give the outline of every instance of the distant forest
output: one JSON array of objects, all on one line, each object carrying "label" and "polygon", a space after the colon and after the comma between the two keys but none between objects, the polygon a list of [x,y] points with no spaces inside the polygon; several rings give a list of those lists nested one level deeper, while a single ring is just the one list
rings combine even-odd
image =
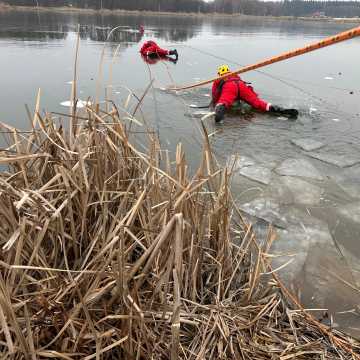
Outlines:
[{"label": "distant forest", "polygon": [[12,5],[31,6],[46,6],[50,7],[69,6],[82,8],[101,9],[146,10],[150,11],[181,12],[220,13],[233,14],[284,16],[293,16],[297,17],[301,16],[332,17],[360,17],[360,1],[338,1],[306,0],[261,1],[255,0],[218,0],[208,3],[201,0],[2,0],[2,2]]}]

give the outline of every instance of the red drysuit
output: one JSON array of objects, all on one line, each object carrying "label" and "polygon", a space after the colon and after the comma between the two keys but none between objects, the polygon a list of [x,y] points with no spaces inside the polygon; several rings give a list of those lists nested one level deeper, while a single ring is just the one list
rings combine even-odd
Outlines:
[{"label": "red drysuit", "polygon": [[[236,100],[240,100],[244,101],[250,105],[255,109],[264,112],[269,110],[271,104],[264,101],[260,99],[251,86],[248,85],[244,82],[241,79],[238,75],[230,75],[227,78],[219,80],[215,80],[212,87],[212,93],[213,105],[220,104],[224,104],[227,108],[231,107]],[[224,82],[222,88],[220,84],[222,80]]]},{"label": "red drysuit", "polygon": [[140,50],[140,52],[143,56],[156,55],[160,57],[163,57],[169,55],[169,50],[166,50],[159,47],[154,41],[150,40],[145,42]]}]

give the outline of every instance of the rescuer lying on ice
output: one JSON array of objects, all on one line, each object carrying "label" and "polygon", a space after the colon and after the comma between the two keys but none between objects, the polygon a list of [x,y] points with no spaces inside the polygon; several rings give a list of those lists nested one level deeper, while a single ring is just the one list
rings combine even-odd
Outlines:
[{"label": "rescuer lying on ice", "polygon": [[257,93],[253,90],[252,86],[250,86],[245,82],[236,74],[231,74],[231,72],[228,65],[223,65],[218,68],[218,76],[222,76],[229,73],[229,76],[223,79],[215,80],[212,87],[212,103],[215,108],[215,121],[218,123],[223,119],[226,112],[236,101],[240,100],[245,102],[255,109],[261,112],[268,112],[277,115],[282,115],[293,118],[297,118],[298,112],[296,109],[284,109],[278,106],[269,103],[259,98]]},{"label": "rescuer lying on ice", "polygon": [[155,58],[167,57],[168,56],[174,55],[176,62],[178,59],[178,54],[176,49],[172,50],[163,49],[158,46],[154,41],[150,40],[145,42],[140,50],[141,55],[150,57]]}]

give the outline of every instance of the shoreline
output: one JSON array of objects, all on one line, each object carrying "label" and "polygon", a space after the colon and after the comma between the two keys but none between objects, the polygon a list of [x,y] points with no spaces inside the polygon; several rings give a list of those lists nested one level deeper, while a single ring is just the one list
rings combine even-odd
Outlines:
[{"label": "shoreline", "polygon": [[360,18],[320,18],[306,17],[284,16],[269,16],[237,14],[211,13],[196,13],[174,12],[161,12],[137,10],[126,10],[118,9],[114,10],[106,9],[88,9],[72,7],[41,7],[17,6],[4,4],[0,4],[0,13],[21,11],[26,12],[43,12],[62,13],[85,14],[115,15],[148,16],[161,16],[184,17],[213,18],[249,19],[277,20],[298,21],[328,22],[341,23],[360,23]]}]

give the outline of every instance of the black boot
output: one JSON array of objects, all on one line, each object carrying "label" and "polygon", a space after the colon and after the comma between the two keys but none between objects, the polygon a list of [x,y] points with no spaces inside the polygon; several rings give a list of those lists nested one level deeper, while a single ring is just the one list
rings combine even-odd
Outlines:
[{"label": "black boot", "polygon": [[223,119],[225,115],[226,109],[225,105],[223,104],[217,104],[215,107],[215,121],[216,123],[220,123]]},{"label": "black boot", "polygon": [[178,53],[176,49],[172,50],[170,50],[169,53],[169,55],[174,55],[175,56],[175,60],[178,60]]}]

